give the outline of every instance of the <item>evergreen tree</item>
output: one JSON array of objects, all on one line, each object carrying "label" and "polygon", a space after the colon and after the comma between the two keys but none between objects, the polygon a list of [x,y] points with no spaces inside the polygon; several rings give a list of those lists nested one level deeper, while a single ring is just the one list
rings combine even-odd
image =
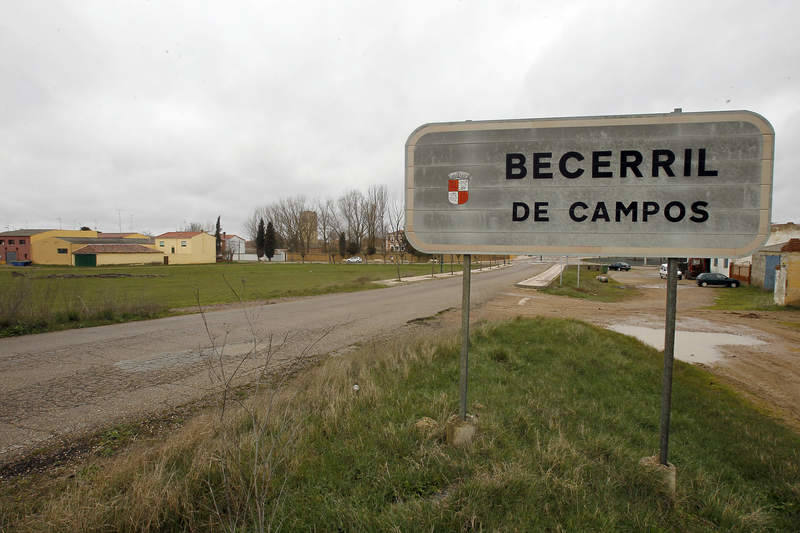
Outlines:
[{"label": "evergreen tree", "polygon": [[347,246],[346,239],[344,232],[341,232],[339,237],[338,248],[339,254],[343,259],[347,251],[346,250]]},{"label": "evergreen tree", "polygon": [[259,262],[264,255],[265,251],[265,230],[263,218],[260,218],[257,230],[256,243],[256,249]]},{"label": "evergreen tree", "polygon": [[276,239],[274,227],[271,220],[267,225],[264,235],[264,254],[270,262],[275,252]]},{"label": "evergreen tree", "polygon": [[219,257],[221,256],[222,248],[222,239],[221,230],[220,217],[219,215],[216,224],[215,238],[216,240],[216,256]]}]

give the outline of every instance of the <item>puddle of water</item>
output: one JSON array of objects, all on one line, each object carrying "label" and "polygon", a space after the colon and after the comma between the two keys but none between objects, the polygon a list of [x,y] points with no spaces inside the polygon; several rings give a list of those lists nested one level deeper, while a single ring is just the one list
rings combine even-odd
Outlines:
[{"label": "puddle of water", "polygon": [[[766,343],[754,337],[723,333],[680,331],[676,331],[675,342],[675,358],[685,362],[710,364],[726,357],[719,347],[737,345],[752,346],[765,344]],[[619,324],[607,327],[612,330],[623,334],[632,336],[647,344],[652,346],[659,350],[664,350],[664,329],[652,328]]]}]

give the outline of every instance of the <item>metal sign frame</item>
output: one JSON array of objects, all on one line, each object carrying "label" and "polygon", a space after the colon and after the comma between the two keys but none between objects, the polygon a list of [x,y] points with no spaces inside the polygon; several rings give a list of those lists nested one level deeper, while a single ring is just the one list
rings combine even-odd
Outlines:
[{"label": "metal sign frame", "polygon": [[[462,345],[460,361],[459,415],[462,420],[467,420],[468,361],[469,351],[469,311],[471,275],[471,253],[517,253],[611,256],[618,255],[669,257],[666,306],[664,362],[658,463],[669,466],[668,453],[674,354],[675,326],[677,306],[677,268],[679,256],[744,256],[765,242],[769,235],[774,151],[774,129],[764,117],[749,111],[685,113],[677,109],[671,114],[529,120],[449,123],[423,125],[411,134],[406,145],[406,236],[414,247],[428,253],[455,253],[464,255],[462,294]],[[715,131],[714,125],[734,122],[752,124],[759,133],[748,132],[747,136],[750,141],[761,138],[749,145],[738,143],[740,154],[756,148],[761,165],[755,165],[754,156],[749,155],[750,168],[738,176],[751,190],[743,192],[744,203],[750,202],[749,210],[759,210],[757,231],[744,232],[740,229],[749,225],[732,225],[741,231],[734,236],[750,240],[732,248],[706,247],[698,248],[674,246],[675,240],[659,240],[658,227],[644,246],[623,246],[603,244],[595,246],[576,245],[558,237],[557,243],[543,246],[539,243],[524,243],[520,246],[510,245],[501,239],[490,244],[477,244],[467,240],[458,244],[449,244],[425,242],[416,234],[415,207],[415,159],[417,144],[427,134],[439,135],[439,143],[449,148],[440,152],[445,164],[431,166],[438,167],[433,174],[444,173],[448,179],[446,191],[447,203],[458,208],[466,204],[470,196],[470,173],[456,168],[458,161],[447,161],[458,149],[444,142],[447,133],[462,134],[461,144],[481,144],[469,133],[480,132],[500,132],[512,130],[528,130],[527,135],[537,140],[536,131],[557,128],[570,132],[572,127],[579,138],[582,128],[594,128],[593,133],[607,142],[607,132],[620,132],[614,126],[657,127],[666,125],[705,124],[707,129]],[[718,172],[708,170],[705,150],[698,148],[698,160],[693,167],[691,148],[685,148],[682,165],[684,177],[691,177],[693,169],[698,176],[718,176]],[[524,178],[528,171],[523,165],[524,155],[517,152],[506,154],[505,179],[516,181]],[[533,153],[533,174],[541,179],[552,179],[550,152]],[[603,151],[601,158],[592,153],[592,177],[610,178],[611,151]],[[658,172],[676,161],[672,150],[653,150],[651,164],[653,177],[660,177]],[[565,179],[579,178],[577,170],[569,168],[563,158],[581,161],[585,158],[575,150],[564,153],[558,167]],[[639,154],[639,165],[644,161],[639,150],[653,148],[652,138],[642,146],[628,139],[628,154]],[[529,216],[531,207],[524,203],[524,216],[517,213],[518,202],[513,202],[511,219],[523,220]],[[549,222],[549,218],[539,210],[543,207],[533,202],[534,221]],[[621,152],[618,162],[621,178],[625,177],[622,171],[627,161],[625,152]],[[673,137],[683,141],[686,137],[680,127],[671,129]],[[571,135],[562,133],[560,149],[564,150],[564,139],[569,144]],[[475,154],[468,149],[460,151],[471,157],[470,163],[476,163]],[[497,135],[507,145],[513,136]],[[530,143],[519,142],[513,147],[525,146],[530,149]],[[736,162],[735,154],[727,153],[728,159]],[[489,170],[489,180],[499,181]],[[431,201],[434,209],[439,209],[436,201]],[[668,164],[669,156],[666,152],[672,153],[672,160]],[[643,177],[637,168],[636,178]],[[667,176],[675,177],[671,169]],[[698,137],[692,139],[697,146]],[[503,152],[495,150],[494,156]],[[481,154],[486,159],[488,151]],[[693,189],[703,189],[701,184]],[[440,220],[449,221],[445,215]],[[754,188],[760,191],[753,195]]]},{"label": "metal sign frame", "polygon": [[[522,254],[669,257],[735,257],[747,255],[768,239],[771,209],[774,138],[774,129],[764,117],[750,111],[711,112],[433,123],[416,128],[406,143],[405,185],[407,238],[416,249],[429,253],[478,254],[518,253]],[[737,204],[711,213],[719,227],[703,231],[701,225],[687,224],[672,236],[659,229],[673,226],[662,222],[629,225],[630,231],[614,219],[599,230],[585,224],[565,229],[567,205],[549,205],[550,226],[544,223],[521,230],[509,223],[513,217],[527,215],[529,224],[536,215],[534,202],[526,201],[527,213],[508,202],[516,193],[527,199],[545,193],[561,198],[585,188],[608,195],[631,198],[632,190],[677,191],[687,197],[709,198],[709,178],[691,177],[716,164],[714,152],[707,155],[701,145],[711,141],[723,144],[716,149],[737,173],[733,183],[724,169],[712,180],[729,188],[724,199]],[[609,180],[590,179],[588,173],[596,171],[600,178],[611,172],[611,163],[621,166],[622,148],[635,152],[638,146],[645,155],[642,168],[651,166],[655,176],[633,177]],[[454,206],[447,201],[448,174],[475,168],[480,175],[469,179],[469,201]],[[579,163],[586,172],[580,179],[532,180],[534,163],[544,177],[563,171],[574,172]],[[510,160],[514,171],[527,174],[523,180],[508,179],[508,145],[529,158],[524,169],[518,160]],[[748,140],[747,150],[761,152],[747,160],[747,170],[736,168],[743,138]],[[663,139],[677,147],[672,156],[646,152]],[[549,137],[556,137],[550,158],[526,151],[530,146],[547,147]],[[493,212],[474,207],[483,193],[495,194]],[[602,145],[617,151],[611,156],[592,156],[592,148]],[[660,157],[673,157],[669,172],[675,171],[678,177],[670,178]],[[702,245],[684,246],[681,242],[692,241],[694,235],[703,236]],[[570,147],[568,140],[571,132],[582,137]],[[473,224],[469,231],[457,226],[454,220]],[[511,230],[486,227],[496,222]],[[462,154],[469,160],[467,165],[456,162]],[[435,144],[443,147],[441,153],[431,153]],[[491,223],[477,228],[477,218]],[[562,169],[558,149],[566,159]],[[641,131],[647,143],[634,136]],[[432,239],[436,232],[441,229],[440,240]],[[581,240],[592,244],[576,245],[574,241]],[[536,231],[536,237],[525,235]],[[525,240],[539,239],[535,244]]]}]

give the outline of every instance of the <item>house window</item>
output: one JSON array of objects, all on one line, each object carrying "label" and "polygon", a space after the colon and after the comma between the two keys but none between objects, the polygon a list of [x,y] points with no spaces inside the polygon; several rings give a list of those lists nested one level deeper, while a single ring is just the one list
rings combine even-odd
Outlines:
[{"label": "house window", "polygon": [[19,242],[20,246],[21,245],[27,244],[26,243],[25,239],[20,239]]},{"label": "house window", "polygon": [[715,268],[716,267],[718,266],[718,258],[714,258],[713,264]]},{"label": "house window", "polygon": [[15,240],[13,239],[9,239],[8,244],[11,245],[15,244]]},{"label": "house window", "polygon": [[181,240],[181,247],[186,247],[187,245],[187,241],[183,240],[182,242]]},{"label": "house window", "polygon": [[159,246],[161,247],[165,247],[165,241],[161,240],[163,241],[159,241]]},{"label": "house window", "polygon": [[67,254],[68,252],[67,248],[58,248],[57,251],[58,254]]},{"label": "house window", "polygon": [[728,268],[729,266],[729,260],[730,259],[726,258],[724,260],[724,268]]},{"label": "house window", "polygon": [[5,241],[1,239],[0,240],[0,245],[4,245],[5,243]]}]

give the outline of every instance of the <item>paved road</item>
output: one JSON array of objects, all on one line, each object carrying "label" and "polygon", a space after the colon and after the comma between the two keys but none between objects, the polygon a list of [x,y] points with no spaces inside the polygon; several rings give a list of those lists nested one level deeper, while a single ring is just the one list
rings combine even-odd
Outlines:
[{"label": "paved road", "polygon": [[[461,276],[446,279],[437,279],[377,290],[313,297],[267,305],[219,311],[205,314],[208,328],[199,314],[14,338],[0,339],[0,465],[13,460],[44,443],[129,418],[162,411],[202,397],[216,390],[210,364],[222,360],[228,376],[244,359],[239,376],[252,376],[263,364],[265,343],[271,333],[276,342],[289,335],[275,360],[291,361],[316,341],[309,353],[329,353],[388,334],[415,318],[430,316],[444,309],[460,306]],[[473,275],[471,303],[476,308],[503,290],[511,290],[514,283],[539,273],[549,265],[520,260],[511,267]],[[221,358],[213,353],[211,340],[225,348]],[[258,354],[245,358],[254,346],[254,339],[258,340]]]}]

